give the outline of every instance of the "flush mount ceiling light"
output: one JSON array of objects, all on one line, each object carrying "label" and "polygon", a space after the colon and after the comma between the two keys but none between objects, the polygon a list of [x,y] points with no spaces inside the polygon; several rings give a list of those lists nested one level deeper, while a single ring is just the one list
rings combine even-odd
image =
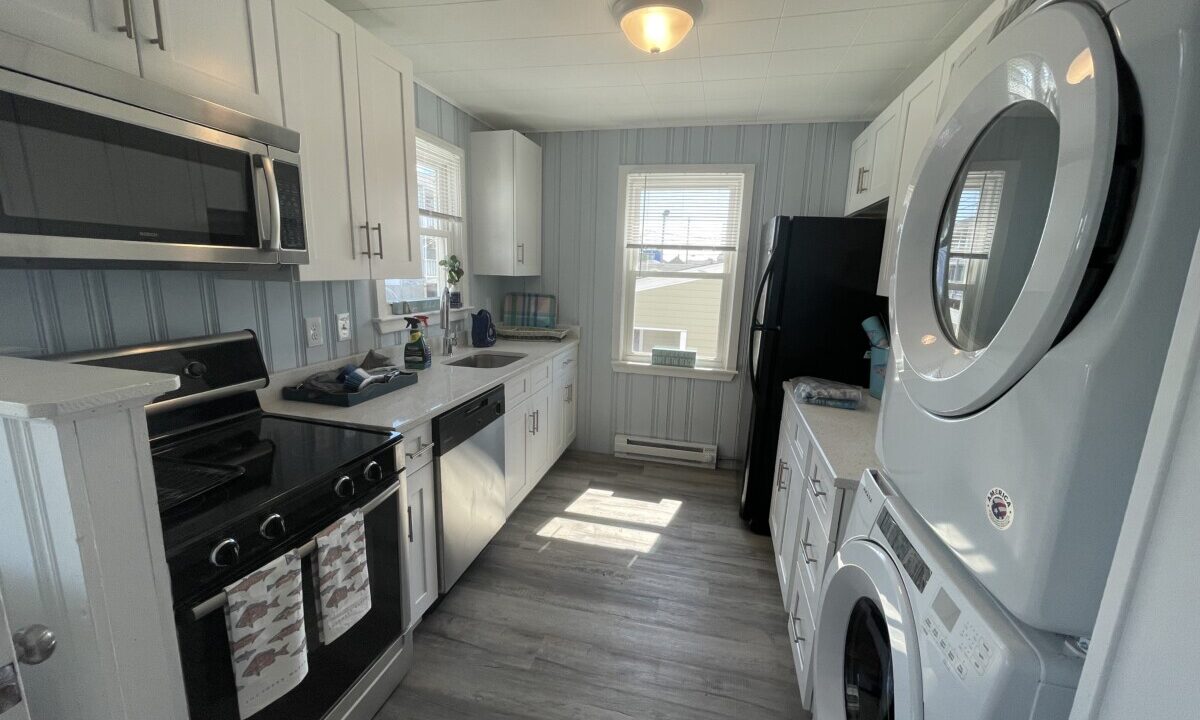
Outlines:
[{"label": "flush mount ceiling light", "polygon": [[692,28],[703,8],[702,0],[617,0],[612,7],[612,11],[627,39],[636,47],[651,54],[657,54],[668,51],[680,43]]}]

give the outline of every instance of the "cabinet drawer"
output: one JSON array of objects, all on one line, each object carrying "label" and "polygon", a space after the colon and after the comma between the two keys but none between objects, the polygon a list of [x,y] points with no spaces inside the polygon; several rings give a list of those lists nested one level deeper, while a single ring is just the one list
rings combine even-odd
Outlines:
[{"label": "cabinet drawer", "polygon": [[403,437],[406,469],[410,475],[429,464],[434,459],[434,440],[431,422],[425,422],[404,432]]},{"label": "cabinet drawer", "polygon": [[505,402],[508,409],[516,408],[520,404],[524,402],[533,392],[533,385],[530,372],[524,372],[504,383],[505,393]]},{"label": "cabinet drawer", "polygon": [[833,471],[817,445],[813,443],[811,447],[810,458],[806,465],[806,475],[809,489],[814,500],[818,516],[822,524],[827,528],[833,527],[835,506],[838,496]]},{"label": "cabinet drawer", "polygon": [[553,358],[548,358],[533,366],[529,372],[531,380],[531,392],[535,392],[548,385],[551,381],[553,377]]},{"label": "cabinet drawer", "polygon": [[578,360],[578,350],[577,347],[557,355],[553,358],[554,376],[556,381],[560,384],[568,383],[573,378],[577,376]]},{"label": "cabinet drawer", "polygon": [[815,614],[800,584],[796,583],[791,591],[788,604],[788,632],[796,676],[801,695],[802,705],[808,710],[811,702],[811,667],[813,647],[815,636]]},{"label": "cabinet drawer", "polygon": [[825,569],[831,554],[831,544],[829,539],[828,526],[823,523],[819,515],[819,507],[810,489],[805,487],[797,534],[795,556],[795,572],[799,577],[792,582],[802,584],[812,606],[817,608]]}]

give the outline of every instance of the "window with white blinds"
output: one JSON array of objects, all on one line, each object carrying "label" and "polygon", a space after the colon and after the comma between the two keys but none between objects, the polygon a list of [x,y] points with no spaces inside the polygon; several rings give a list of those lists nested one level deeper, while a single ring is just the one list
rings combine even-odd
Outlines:
[{"label": "window with white blinds", "polygon": [[[462,149],[424,133],[417,133],[416,146],[417,206],[418,204],[423,279],[388,280],[385,284],[388,303],[439,298],[446,283],[446,271],[438,263],[454,253],[466,264],[463,236],[465,181],[464,155]],[[464,290],[465,276],[458,289]]]},{"label": "window with white blinds", "polygon": [[960,195],[951,238],[950,251],[952,255],[989,255],[999,221],[1006,174],[1004,170],[972,170],[967,172]]},{"label": "window with white blinds", "polygon": [[736,364],[736,343],[740,318],[740,300],[753,166],[730,166],[705,166],[623,167],[621,173],[621,251],[622,255],[621,334],[613,355],[619,363],[649,364],[654,347],[696,351],[696,367],[732,371]]}]

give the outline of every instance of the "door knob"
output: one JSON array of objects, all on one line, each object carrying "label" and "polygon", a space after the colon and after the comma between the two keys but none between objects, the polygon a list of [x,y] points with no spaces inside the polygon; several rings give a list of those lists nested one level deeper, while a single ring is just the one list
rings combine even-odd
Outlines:
[{"label": "door knob", "polygon": [[39,624],[34,624],[16,631],[13,636],[13,642],[18,662],[28,665],[37,665],[49,659],[55,650],[57,641],[55,634],[46,626]]}]

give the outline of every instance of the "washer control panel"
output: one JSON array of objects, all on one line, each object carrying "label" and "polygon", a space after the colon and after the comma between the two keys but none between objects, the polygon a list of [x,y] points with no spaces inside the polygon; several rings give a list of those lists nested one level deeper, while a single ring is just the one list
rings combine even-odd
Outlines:
[{"label": "washer control panel", "polygon": [[948,668],[964,681],[971,675],[982,677],[986,672],[996,651],[995,640],[979,630],[977,625],[962,616],[962,611],[945,589],[938,587],[933,595],[932,602],[921,620],[921,632],[927,636],[929,646],[936,648]]}]

